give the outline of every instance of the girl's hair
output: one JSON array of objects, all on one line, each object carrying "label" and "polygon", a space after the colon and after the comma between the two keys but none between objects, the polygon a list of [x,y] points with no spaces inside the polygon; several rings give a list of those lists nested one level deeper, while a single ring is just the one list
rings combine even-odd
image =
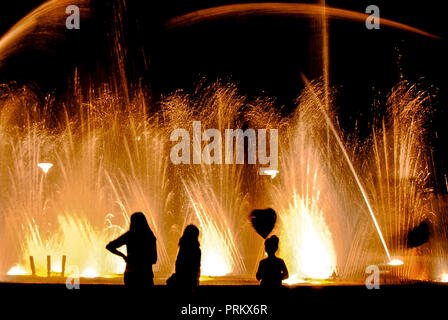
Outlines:
[{"label": "girl's hair", "polygon": [[192,246],[199,247],[199,239],[198,241],[199,233],[199,229],[194,225],[191,224],[186,227],[182,236],[179,241],[179,246]]},{"label": "girl's hair", "polygon": [[146,234],[151,237],[155,238],[155,237],[152,231],[149,226],[145,216],[142,212],[136,212],[131,215],[130,222],[130,227],[129,231],[134,234]]}]

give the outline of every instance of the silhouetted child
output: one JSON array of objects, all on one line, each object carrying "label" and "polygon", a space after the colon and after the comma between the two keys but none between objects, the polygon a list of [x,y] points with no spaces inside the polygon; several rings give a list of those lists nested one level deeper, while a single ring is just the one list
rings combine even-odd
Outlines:
[{"label": "silhouetted child", "polygon": [[200,272],[201,252],[198,238],[199,236],[199,229],[193,225],[188,225],[185,229],[183,234],[179,241],[179,249],[175,265],[175,272],[167,281],[168,286],[176,288],[183,292],[193,292],[199,283]]},{"label": "silhouetted child", "polygon": [[[153,286],[153,274],[152,265],[156,263],[157,259],[156,239],[148,224],[144,214],[140,212],[132,214],[130,221],[130,227],[129,231],[107,244],[106,249],[124,259],[126,263],[126,268],[124,274],[124,282],[127,287],[140,287],[144,286],[145,288]],[[116,249],[126,244],[127,250],[127,255],[126,255]]]},{"label": "silhouetted child", "polygon": [[289,276],[287,268],[283,260],[275,256],[275,254],[278,249],[279,243],[279,238],[275,235],[265,240],[265,250],[268,255],[268,257],[260,261],[259,267],[256,276],[257,280],[261,280],[261,287],[273,289],[282,287],[282,280],[287,279]]}]

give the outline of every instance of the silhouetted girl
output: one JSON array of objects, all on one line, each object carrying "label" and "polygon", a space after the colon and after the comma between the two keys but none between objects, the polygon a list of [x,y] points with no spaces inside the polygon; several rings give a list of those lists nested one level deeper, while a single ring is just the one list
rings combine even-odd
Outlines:
[{"label": "silhouetted girl", "polygon": [[279,242],[279,238],[275,235],[265,240],[265,250],[268,255],[268,257],[260,261],[259,267],[256,276],[257,280],[261,280],[261,286],[267,288],[273,289],[282,287],[282,280],[287,279],[289,276],[287,268],[283,260],[275,256],[275,254],[278,249]]},{"label": "silhouetted girl", "polygon": [[175,265],[175,273],[168,279],[167,284],[172,287],[191,292],[199,285],[201,253],[198,237],[199,237],[199,231],[197,227],[193,225],[188,225],[185,229],[183,234],[179,241],[179,249]]},{"label": "silhouetted girl", "polygon": [[[126,263],[126,268],[124,274],[124,284],[130,287],[143,286],[153,286],[153,276],[152,265],[156,263],[157,259],[156,239],[148,224],[144,214],[140,212],[132,214],[130,221],[130,227],[129,231],[109,243],[106,247],[107,250],[123,258]],[[127,255],[125,255],[116,249],[126,244],[127,250]]]}]

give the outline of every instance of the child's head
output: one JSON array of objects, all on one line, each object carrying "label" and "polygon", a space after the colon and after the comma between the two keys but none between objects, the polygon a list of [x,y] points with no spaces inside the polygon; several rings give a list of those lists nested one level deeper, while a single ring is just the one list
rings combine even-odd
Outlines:
[{"label": "child's head", "polygon": [[274,255],[275,255],[275,253],[278,249],[279,242],[279,238],[276,236],[274,235],[265,240],[265,250],[266,252],[269,256]]}]

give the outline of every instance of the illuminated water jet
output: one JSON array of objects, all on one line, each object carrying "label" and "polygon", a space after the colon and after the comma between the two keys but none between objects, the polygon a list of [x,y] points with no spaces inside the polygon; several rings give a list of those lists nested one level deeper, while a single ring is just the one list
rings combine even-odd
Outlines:
[{"label": "illuminated water jet", "polygon": [[[225,19],[237,17],[239,18],[244,17],[271,16],[300,17],[321,19],[339,19],[353,21],[365,22],[368,15],[358,12],[321,5],[297,3],[251,3],[247,4],[233,4],[203,9],[199,10],[171,19],[165,24],[168,29],[183,28],[197,24],[210,22],[220,19]],[[380,23],[384,26],[418,34],[424,36],[434,38],[438,38],[437,36],[416,28],[391,20],[382,18]]]},{"label": "illuminated water jet", "polygon": [[[92,112],[85,122],[68,122],[63,130],[57,133],[31,125],[18,132],[2,125],[0,133],[5,143],[1,145],[0,161],[5,164],[0,171],[1,183],[11,186],[1,200],[3,219],[10,228],[1,230],[2,243],[8,243],[9,259],[3,273],[16,276],[31,274],[27,265],[29,256],[35,256],[37,277],[47,275],[44,260],[48,254],[55,258],[67,255],[67,266],[76,265],[83,277],[110,276],[123,272],[124,263],[106,252],[103,245],[126,230],[129,213],[143,208],[158,239],[160,261],[156,268],[156,275],[169,274],[176,248],[170,247],[165,234],[175,239],[178,235],[170,232],[176,224],[179,230],[188,223],[196,223],[200,227],[203,256],[202,267],[203,275],[216,276],[231,275],[250,276],[250,269],[257,265],[258,257],[245,258],[245,254],[261,244],[251,236],[253,232],[245,219],[261,199],[277,210],[279,223],[276,231],[280,237],[280,255],[286,259],[291,275],[288,284],[299,283],[308,279],[326,279],[336,272],[343,277],[352,278],[354,270],[378,260],[361,255],[366,250],[376,248],[367,242],[361,242],[359,247],[354,246],[357,232],[361,232],[363,239],[369,234],[368,221],[360,217],[359,208],[365,200],[352,192],[360,186],[350,184],[350,170],[336,164],[344,157],[333,135],[327,137],[328,121],[316,101],[324,92],[319,85],[309,84],[297,106],[297,112],[287,119],[274,118],[268,105],[252,104],[253,110],[247,110],[244,98],[237,95],[234,87],[219,85],[206,89],[209,97],[196,111],[192,109],[193,98],[180,93],[173,95],[163,106],[163,123],[158,115],[148,118],[145,113],[120,111],[106,93],[101,99],[91,101]],[[201,120],[209,127],[224,128],[239,128],[246,122],[280,128],[284,133],[280,141],[279,170],[269,172],[270,178],[258,175],[258,166],[232,164],[215,166],[207,165],[186,166],[169,164],[169,134],[174,128],[185,127],[194,120]],[[415,175],[427,176],[428,166],[411,164],[399,168],[413,168],[413,173],[400,175],[401,185],[390,184],[389,188],[405,191],[411,182],[416,191],[413,198],[406,198],[410,205],[424,213],[423,184],[415,184]],[[367,176],[362,178],[373,198],[375,209],[387,204],[380,192],[385,185]],[[419,273],[418,269],[412,269],[416,263],[394,245],[394,255],[403,257],[404,267],[395,268],[407,278]],[[408,228],[403,216],[397,215],[392,225],[387,220],[390,206],[380,211],[383,225],[399,229]],[[416,136],[407,134],[417,132],[416,128],[404,131],[395,127],[395,142],[406,136],[410,146],[422,141]],[[42,184],[42,169],[36,165],[39,158],[54,159],[55,164]],[[367,161],[374,176],[381,161],[379,139],[372,139],[377,142],[368,149],[377,153],[376,162]],[[415,101],[402,110],[414,110],[421,100],[412,100],[407,91],[396,91],[403,101]],[[423,163],[422,158],[403,156],[415,153],[413,149],[404,148],[401,158]],[[60,273],[60,266],[54,264],[51,271]],[[102,113],[92,107],[97,103],[101,103]],[[356,230],[361,224],[365,228],[352,234],[347,230]],[[391,117],[404,124],[397,112]],[[255,183],[261,192],[257,195],[253,193]],[[340,231],[338,224],[351,226]],[[404,107],[393,102],[397,110]],[[421,221],[421,217],[415,214],[415,221]],[[398,233],[395,238],[404,243]],[[0,247],[5,257],[6,247]],[[250,176],[252,183],[245,185]]]},{"label": "illuminated water jet", "polygon": [[336,139],[338,145],[343,153],[345,159],[350,169],[362,195],[364,199],[366,205],[373,221],[379,237],[386,253],[389,261],[392,260],[386,243],[372,208],[366,192],[353,165],[352,161],[347,153],[346,149],[337,132],[330,118],[328,117],[327,112],[322,105],[317,96],[310,85],[309,81],[308,81],[302,73],[302,78],[307,86],[307,87],[312,93],[316,103],[318,104],[328,126],[331,130],[333,134]]}]

